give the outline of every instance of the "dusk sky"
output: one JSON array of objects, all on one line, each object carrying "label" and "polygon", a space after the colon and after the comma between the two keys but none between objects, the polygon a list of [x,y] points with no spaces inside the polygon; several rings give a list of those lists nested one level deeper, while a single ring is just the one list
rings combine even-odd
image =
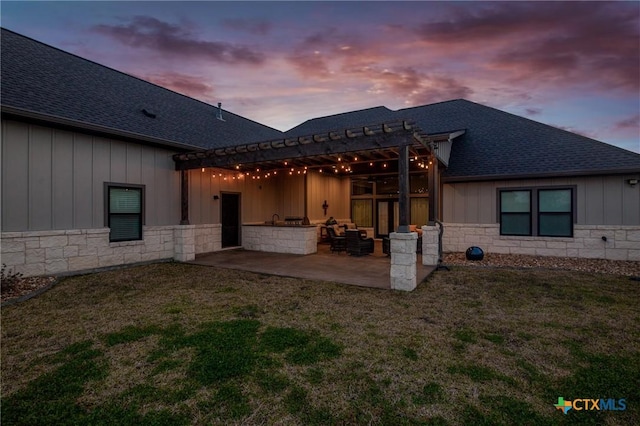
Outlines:
[{"label": "dusk sky", "polygon": [[221,101],[225,109],[283,131],[311,118],[382,105],[394,109],[464,98],[568,130],[640,153],[640,2],[267,2],[14,2],[3,0],[0,6],[2,27],[214,105]]}]

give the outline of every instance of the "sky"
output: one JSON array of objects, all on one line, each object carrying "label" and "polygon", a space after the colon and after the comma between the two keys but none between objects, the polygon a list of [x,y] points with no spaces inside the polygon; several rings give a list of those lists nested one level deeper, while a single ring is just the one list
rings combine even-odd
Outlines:
[{"label": "sky", "polygon": [[455,99],[464,98],[580,134],[640,153],[640,2],[272,2],[230,2],[56,1],[36,2],[3,0],[0,4],[0,25],[10,30],[213,105],[221,102],[227,110],[283,131],[312,118],[383,105],[393,110]]}]

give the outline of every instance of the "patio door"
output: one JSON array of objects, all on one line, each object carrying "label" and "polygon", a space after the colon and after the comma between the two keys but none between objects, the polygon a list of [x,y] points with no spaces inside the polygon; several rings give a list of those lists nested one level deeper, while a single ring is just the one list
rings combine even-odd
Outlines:
[{"label": "patio door", "polygon": [[234,193],[221,193],[221,227],[222,239],[221,244],[222,248],[231,247],[236,247],[240,245],[240,194]]},{"label": "patio door", "polygon": [[395,232],[399,225],[399,200],[377,200],[377,218],[376,237],[378,238],[387,237],[391,232]]}]

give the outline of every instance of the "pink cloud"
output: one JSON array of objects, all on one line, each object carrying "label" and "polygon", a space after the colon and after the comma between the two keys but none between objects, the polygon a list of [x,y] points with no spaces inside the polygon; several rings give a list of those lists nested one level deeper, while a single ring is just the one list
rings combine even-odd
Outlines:
[{"label": "pink cloud", "polygon": [[341,81],[357,70],[373,66],[388,60],[395,60],[394,55],[389,54],[388,45],[377,40],[373,37],[363,37],[350,29],[330,27],[308,35],[295,45],[292,53],[285,56],[288,61],[303,78],[317,78],[326,79],[331,78]]},{"label": "pink cloud", "polygon": [[379,70],[379,69],[369,67],[352,73],[361,81],[367,82],[372,85],[369,90],[372,93],[385,93],[402,99],[405,105],[417,105],[436,102],[444,100],[469,97],[473,92],[470,88],[450,76],[421,72],[412,67]]},{"label": "pink cloud", "polygon": [[136,48],[145,48],[168,56],[210,60],[230,64],[250,64],[255,65],[263,63],[265,59],[262,53],[245,46],[223,42],[199,40],[187,29],[157,19],[149,16],[135,16],[127,25],[112,25],[100,24],[93,27],[93,31],[108,36],[124,45]]},{"label": "pink cloud", "polygon": [[448,49],[461,49],[472,54],[477,50],[489,51],[486,61],[489,68],[509,70],[511,81],[550,80],[595,84],[608,89],[639,90],[640,82],[638,67],[640,60],[639,29],[640,9],[637,3],[565,2],[499,2],[487,4],[452,5],[450,14],[445,18],[418,26],[415,31],[423,41],[444,51]]},{"label": "pink cloud", "polygon": [[164,73],[160,74],[152,74],[140,76],[139,77],[147,81],[185,95],[198,99],[205,99],[213,97],[214,88],[210,85],[204,82],[203,78],[177,73]]},{"label": "pink cloud", "polygon": [[619,121],[614,124],[615,129],[622,130],[630,130],[635,131],[637,136],[640,132],[640,113],[635,115]]}]

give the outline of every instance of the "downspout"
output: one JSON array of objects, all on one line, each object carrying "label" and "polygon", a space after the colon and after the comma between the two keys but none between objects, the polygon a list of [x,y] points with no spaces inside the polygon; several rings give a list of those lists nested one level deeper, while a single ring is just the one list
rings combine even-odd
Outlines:
[{"label": "downspout", "polygon": [[189,225],[189,184],[188,180],[189,170],[184,169],[180,171],[181,185],[181,220],[180,225]]},{"label": "downspout", "polygon": [[440,218],[439,208],[440,186],[438,160],[435,154],[433,143],[429,143],[430,153],[430,158],[428,168],[428,178],[429,200],[429,216],[428,225],[435,226],[436,221]]},{"label": "downspout", "polygon": [[308,173],[305,173],[304,176],[304,197],[303,195],[304,201],[304,217],[308,218]]}]

